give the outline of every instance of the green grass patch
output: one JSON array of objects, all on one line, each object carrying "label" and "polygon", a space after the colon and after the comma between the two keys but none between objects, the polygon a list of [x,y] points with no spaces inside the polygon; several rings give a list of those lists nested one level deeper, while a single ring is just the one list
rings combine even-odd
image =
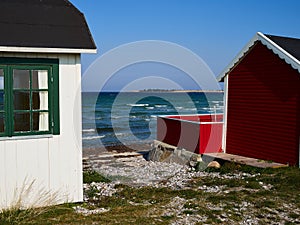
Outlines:
[{"label": "green grass patch", "polygon": [[[0,224],[43,224],[47,225],[62,224],[120,224],[124,225],[135,224],[155,224],[160,225],[169,224],[185,217],[199,216],[199,218],[208,218],[203,224],[238,224],[250,214],[257,219],[258,224],[267,224],[274,222],[281,224],[296,224],[300,219],[300,214],[298,209],[300,208],[300,170],[297,168],[261,169],[229,163],[225,163],[221,169],[216,170],[210,169],[209,172],[217,172],[221,174],[242,173],[256,174],[254,177],[245,177],[242,179],[235,179],[213,178],[209,176],[194,178],[186,189],[178,190],[173,190],[169,188],[157,188],[149,187],[135,188],[122,184],[115,186],[119,191],[110,197],[106,197],[96,198],[89,203],[67,204],[39,209],[31,209],[25,210],[15,209],[5,210],[0,213]],[[100,208],[110,209],[109,211],[101,214],[84,215],[76,213],[72,207],[77,206],[91,209]],[[99,182],[109,182],[108,179],[95,172],[91,171],[84,174],[84,183]],[[175,197],[185,198],[183,208],[170,205]],[[199,185],[208,187],[221,186],[220,191],[214,192],[209,192],[199,189]],[[91,189],[88,195],[91,196],[96,195],[97,190]],[[273,188],[265,190],[264,186],[270,184]],[[288,217],[280,217],[278,213],[284,213]],[[178,207],[178,211],[174,209]],[[168,214],[167,210],[171,210]]]},{"label": "green grass patch", "polygon": [[110,180],[102,175],[95,171],[84,171],[83,174],[83,182],[89,184],[93,182],[103,182],[107,183],[111,182]]}]

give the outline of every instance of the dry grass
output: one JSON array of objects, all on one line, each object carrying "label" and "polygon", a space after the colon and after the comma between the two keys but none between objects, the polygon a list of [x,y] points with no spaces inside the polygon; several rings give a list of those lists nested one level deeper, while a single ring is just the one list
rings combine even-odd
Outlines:
[{"label": "dry grass", "polygon": [[48,212],[50,208],[49,206],[58,203],[58,197],[57,193],[53,193],[49,191],[47,191],[43,188],[35,188],[35,179],[29,182],[27,178],[25,178],[22,185],[20,189],[14,189],[14,197],[10,207],[5,209],[0,210],[0,224],[25,224],[30,222],[34,220],[40,216]]}]

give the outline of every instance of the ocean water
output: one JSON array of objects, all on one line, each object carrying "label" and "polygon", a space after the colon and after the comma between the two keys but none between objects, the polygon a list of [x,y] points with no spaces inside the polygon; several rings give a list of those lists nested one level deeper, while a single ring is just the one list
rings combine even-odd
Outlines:
[{"label": "ocean water", "polygon": [[196,114],[219,113],[223,113],[223,93],[217,92],[206,93],[198,92],[183,93],[181,92],[119,92],[109,92],[93,93],[90,92],[86,93],[82,93],[82,122],[83,148],[91,148],[115,145],[127,145],[152,142],[156,137],[156,117],[159,115],[177,115]]}]

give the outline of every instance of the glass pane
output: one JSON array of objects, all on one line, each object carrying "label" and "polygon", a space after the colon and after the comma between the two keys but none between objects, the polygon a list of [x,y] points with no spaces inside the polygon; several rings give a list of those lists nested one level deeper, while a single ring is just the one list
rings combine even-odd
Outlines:
[{"label": "glass pane", "polygon": [[3,111],[4,109],[4,91],[2,90],[0,90],[0,111]]},{"label": "glass pane", "polygon": [[30,110],[30,92],[28,91],[14,91],[14,109],[17,110]]},{"label": "glass pane", "polygon": [[4,131],[4,113],[0,113],[0,133],[3,133]]},{"label": "glass pane", "polygon": [[30,131],[30,114],[29,112],[27,113],[15,113],[14,116],[14,131],[18,132],[19,131]]},{"label": "glass pane", "polygon": [[35,89],[48,89],[48,71],[46,70],[35,70],[33,71],[32,72],[32,88]]},{"label": "glass pane", "polygon": [[0,69],[0,91],[2,89],[3,91],[4,87],[4,73],[3,69]]},{"label": "glass pane", "polygon": [[48,131],[49,129],[49,119],[48,112],[37,112],[33,113],[33,130],[36,131]]},{"label": "glass pane", "polygon": [[48,92],[46,91],[42,91],[40,92],[32,92],[32,109],[35,110],[48,110]]},{"label": "glass pane", "polygon": [[28,70],[24,70],[14,69],[13,72],[13,88],[16,89],[29,89],[30,87],[30,71]]}]

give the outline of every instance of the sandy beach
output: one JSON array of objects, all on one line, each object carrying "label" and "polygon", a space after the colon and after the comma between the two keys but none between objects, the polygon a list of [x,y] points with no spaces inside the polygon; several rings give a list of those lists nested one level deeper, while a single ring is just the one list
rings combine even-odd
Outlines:
[{"label": "sandy beach", "polygon": [[146,143],[142,144],[138,143],[124,146],[126,145],[116,145],[103,147],[89,148],[84,148],[83,151],[83,157],[88,157],[97,155],[102,153],[109,152],[119,153],[130,152],[146,151],[151,150],[151,143]]}]

